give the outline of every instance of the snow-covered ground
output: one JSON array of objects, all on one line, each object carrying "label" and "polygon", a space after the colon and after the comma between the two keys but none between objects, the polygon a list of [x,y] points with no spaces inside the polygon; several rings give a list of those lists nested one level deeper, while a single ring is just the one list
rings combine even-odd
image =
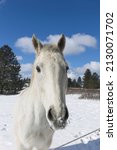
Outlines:
[{"label": "snow-covered ground", "polygon": [[[66,96],[66,100],[70,115],[69,118],[68,124],[66,128],[67,129],[57,131],[55,132],[52,144],[50,149],[52,150],[62,145],[63,144],[75,139],[83,135],[100,127],[100,121],[99,117],[100,107],[99,101],[95,100],[80,100],[78,99],[79,95],[75,94],[77,95],[68,95]],[[17,100],[17,96],[0,96],[0,150],[16,150],[13,126],[13,112],[15,104]],[[100,140],[99,131],[97,131],[87,136],[69,144],[59,149],[62,150],[99,150],[100,148]]]}]

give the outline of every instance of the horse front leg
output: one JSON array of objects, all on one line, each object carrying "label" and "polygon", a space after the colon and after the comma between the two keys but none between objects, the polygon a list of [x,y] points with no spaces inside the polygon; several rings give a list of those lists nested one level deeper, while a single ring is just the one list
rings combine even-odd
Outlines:
[{"label": "horse front leg", "polygon": [[[31,148],[28,149],[26,148],[21,144],[19,144],[17,148],[17,150],[34,150]],[[35,150],[37,150],[36,148]]]},{"label": "horse front leg", "polygon": [[27,150],[21,143],[17,143],[17,150]]},{"label": "horse front leg", "polygon": [[31,150],[49,150],[49,148],[45,148],[41,149],[39,148],[35,148]]},{"label": "horse front leg", "polygon": [[39,150],[50,150],[48,148],[46,149],[36,149]]},{"label": "horse front leg", "polygon": [[25,147],[18,139],[17,144],[17,150],[34,150],[31,148],[25,148]]}]

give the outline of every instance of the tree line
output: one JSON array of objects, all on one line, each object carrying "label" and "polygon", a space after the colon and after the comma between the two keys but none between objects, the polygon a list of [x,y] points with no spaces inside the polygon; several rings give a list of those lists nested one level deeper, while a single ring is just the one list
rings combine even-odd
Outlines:
[{"label": "tree line", "polygon": [[82,78],[80,77],[77,78],[79,79],[73,79],[73,80],[70,78],[68,78],[68,87],[80,88],[93,89],[99,89],[100,87],[100,77],[96,72],[92,73],[90,69],[86,69],[86,72],[85,70],[84,74]]},{"label": "tree line", "polygon": [[[5,45],[0,48],[0,94],[16,94],[20,91],[25,87],[29,86],[30,82],[30,79],[28,78],[23,78],[20,73],[21,69],[21,67],[18,61],[16,56],[12,50],[8,45]],[[90,89],[96,89],[100,88],[100,80],[99,76],[96,72],[92,73],[91,73],[90,69],[87,69],[85,72],[83,77],[78,77],[77,81],[76,79],[74,79],[68,78],[68,87],[86,88]]]}]

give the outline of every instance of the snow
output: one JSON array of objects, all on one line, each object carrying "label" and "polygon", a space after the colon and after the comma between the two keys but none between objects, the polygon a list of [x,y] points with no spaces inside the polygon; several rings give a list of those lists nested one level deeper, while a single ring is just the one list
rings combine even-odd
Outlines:
[{"label": "snow", "polygon": [[[68,95],[66,96],[66,100],[68,108],[70,114],[67,127],[63,130],[59,130],[55,132],[53,139],[52,146],[51,144],[50,150],[56,149],[58,147],[81,136],[86,134],[100,127],[100,118],[99,114],[100,110],[100,104],[98,100],[84,100],[79,99],[79,95],[77,94],[73,94],[75,95]],[[14,133],[13,118],[14,107],[17,100],[17,95],[15,96],[0,96],[0,150],[16,150],[15,140]],[[61,150],[99,150],[100,148],[100,138],[99,131],[97,131],[80,139],[70,143],[59,149]]]}]

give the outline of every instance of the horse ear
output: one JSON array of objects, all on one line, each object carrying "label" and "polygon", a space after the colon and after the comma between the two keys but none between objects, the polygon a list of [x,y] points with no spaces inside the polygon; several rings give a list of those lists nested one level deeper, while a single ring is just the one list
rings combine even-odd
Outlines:
[{"label": "horse ear", "polygon": [[35,35],[33,35],[32,38],[32,42],[37,54],[39,54],[40,51],[43,46],[41,42],[37,39]]},{"label": "horse ear", "polygon": [[58,46],[61,51],[63,51],[65,46],[65,37],[63,33],[62,35],[58,42]]}]

